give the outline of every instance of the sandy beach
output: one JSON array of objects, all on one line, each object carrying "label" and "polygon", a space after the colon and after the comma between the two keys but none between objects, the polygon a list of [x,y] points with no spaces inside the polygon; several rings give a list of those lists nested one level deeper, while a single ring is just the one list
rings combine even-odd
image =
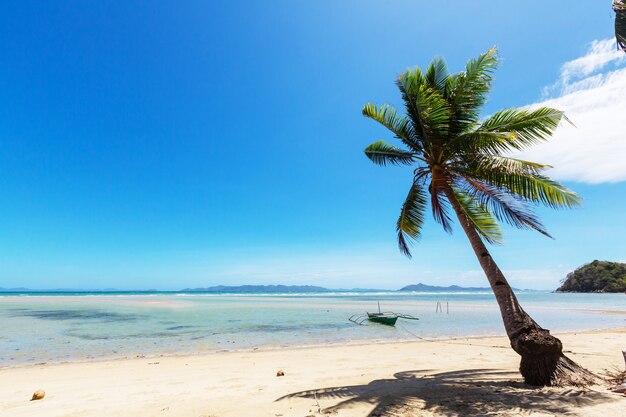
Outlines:
[{"label": "sandy beach", "polygon": [[76,1],[64,2],[23,0],[3,3],[0,82],[0,417],[626,417],[626,116],[626,0],[556,2],[442,1]]},{"label": "sandy beach", "polygon": [[[509,348],[507,338],[489,337],[365,345],[226,352],[194,356],[122,359],[96,362],[48,364],[0,369],[0,415],[4,417],[61,416],[92,416],[293,417],[335,415],[344,417],[385,416],[519,416],[626,416],[626,396],[612,393],[601,385],[585,390],[566,388],[534,388],[525,386],[517,372],[518,356]],[[568,355],[594,372],[624,368],[621,350],[626,348],[626,329],[560,335]],[[38,389],[46,390],[46,397],[39,401],[29,401],[33,392]],[[278,370],[284,371],[284,377],[275,376]]]}]

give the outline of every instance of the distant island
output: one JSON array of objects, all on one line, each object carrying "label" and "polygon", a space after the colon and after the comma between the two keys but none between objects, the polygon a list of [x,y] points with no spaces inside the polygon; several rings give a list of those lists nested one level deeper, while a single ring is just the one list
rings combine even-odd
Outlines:
[{"label": "distant island", "polygon": [[279,294],[302,293],[363,292],[396,292],[400,291],[429,292],[448,292],[471,291],[490,291],[490,288],[482,287],[462,287],[457,285],[445,286],[434,286],[421,283],[405,286],[398,290],[388,290],[363,288],[341,289],[331,289],[319,286],[305,285],[251,285],[229,286],[222,285],[198,288],[187,288],[179,290],[170,291],[148,290],[135,290],[101,289],[90,290],[80,289],[42,289],[14,288],[0,288],[0,293],[30,293],[89,294],[105,294],[109,293],[128,294],[159,293],[165,294],[180,293],[211,293],[234,294]]},{"label": "distant island", "polygon": [[[187,288],[180,291],[185,292],[225,293],[313,293],[336,292],[392,292],[395,290],[367,289],[360,288],[348,289],[331,289],[317,286],[303,285],[305,286],[287,285],[257,285],[225,286],[221,285],[204,288]],[[445,292],[466,291],[490,291],[490,288],[478,287],[462,287],[457,285],[445,286],[435,286],[419,283],[420,284],[409,285],[395,291],[437,292],[441,291]]]},{"label": "distant island", "polygon": [[419,284],[409,285],[402,288],[398,291],[408,291],[427,292],[450,291],[448,292],[461,291],[489,291],[492,289],[485,287],[462,287],[457,285],[445,286],[433,286],[421,283],[417,283]]},{"label": "distant island", "polygon": [[253,285],[227,286],[220,285],[203,288],[187,288],[180,291],[183,292],[194,292],[217,293],[309,293],[330,292],[334,290],[316,286],[305,285],[301,286],[297,285]]},{"label": "distant island", "polygon": [[610,293],[626,292],[626,264],[622,263],[596,260],[583,266],[568,274],[556,292],[580,292],[587,293],[591,292]]}]

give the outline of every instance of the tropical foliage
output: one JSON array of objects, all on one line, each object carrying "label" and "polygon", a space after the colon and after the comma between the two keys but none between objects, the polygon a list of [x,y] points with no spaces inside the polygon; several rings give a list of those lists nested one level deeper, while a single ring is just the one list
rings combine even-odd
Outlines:
[{"label": "tropical foliage", "polygon": [[622,263],[595,260],[583,266],[568,274],[561,286],[557,291],[562,292],[626,292],[626,264]]},{"label": "tropical foliage", "polygon": [[613,0],[613,9],[616,13],[615,22],[615,34],[618,48],[625,52],[626,52],[626,0]]},{"label": "tropical foliage", "polygon": [[502,242],[501,221],[521,229],[533,229],[549,237],[547,230],[533,211],[533,206],[540,204],[553,208],[578,206],[580,201],[579,197],[562,185],[547,177],[544,172],[550,166],[510,157],[512,151],[520,150],[548,139],[564,117],[561,111],[546,107],[535,108],[505,109],[481,120],[480,112],[487,99],[498,62],[496,50],[492,49],[468,62],[464,71],[451,75],[444,60],[436,58],[424,72],[417,68],[408,70],[399,76],[396,82],[401,94],[405,112],[401,114],[393,106],[368,104],[363,109],[363,114],[384,126],[399,140],[399,147],[381,140],[373,143],[364,150],[371,162],[381,165],[410,165],[414,167],[413,177],[396,225],[398,243],[401,251],[410,257],[410,243],[420,237],[428,205],[431,209],[434,218],[448,232],[452,231],[451,198],[457,201],[473,227],[486,242],[495,243]]}]

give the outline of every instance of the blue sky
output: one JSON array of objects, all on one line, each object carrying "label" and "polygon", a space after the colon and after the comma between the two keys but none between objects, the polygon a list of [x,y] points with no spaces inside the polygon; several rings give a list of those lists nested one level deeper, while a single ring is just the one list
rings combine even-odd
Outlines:
[{"label": "blue sky", "polygon": [[497,44],[502,61],[485,116],[503,107],[530,105],[546,101],[567,111],[577,127],[561,129],[553,146],[530,152],[534,159],[555,165],[554,175],[585,197],[585,208],[573,211],[540,211],[555,241],[530,233],[506,229],[506,245],[494,248],[494,256],[516,287],[553,289],[569,270],[593,259],[625,260],[626,140],[615,132],[626,130],[621,112],[626,94],[624,62],[611,45],[614,18],[608,2],[580,1],[563,6],[558,2],[527,1],[523,5],[487,0],[472,2],[460,1],[172,2],[19,2],[5,7],[0,17],[0,287],[162,289],[245,283],[315,284],[331,287],[395,288],[412,283],[487,285],[461,230],[449,237],[430,221],[411,261],[403,257],[396,249],[394,226],[412,174],[407,169],[374,167],[363,155],[365,145],[391,136],[359,113],[367,101],[399,103],[394,77],[409,66],[425,66],[435,56],[444,56],[453,71],[461,70],[466,60]]}]

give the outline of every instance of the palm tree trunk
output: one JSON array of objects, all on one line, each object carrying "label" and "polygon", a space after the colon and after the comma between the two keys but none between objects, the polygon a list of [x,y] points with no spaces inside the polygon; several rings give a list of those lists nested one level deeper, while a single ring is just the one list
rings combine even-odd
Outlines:
[{"label": "palm tree trunk", "polygon": [[503,274],[491,256],[484,243],[461,207],[449,186],[444,186],[444,191],[454,210],[462,227],[466,234],[495,295],[512,348],[521,356],[520,371],[526,383],[533,385],[587,385],[595,381],[595,376],[591,373],[578,365],[563,354],[561,341],[550,334],[549,330],[542,328],[524,311]]}]

